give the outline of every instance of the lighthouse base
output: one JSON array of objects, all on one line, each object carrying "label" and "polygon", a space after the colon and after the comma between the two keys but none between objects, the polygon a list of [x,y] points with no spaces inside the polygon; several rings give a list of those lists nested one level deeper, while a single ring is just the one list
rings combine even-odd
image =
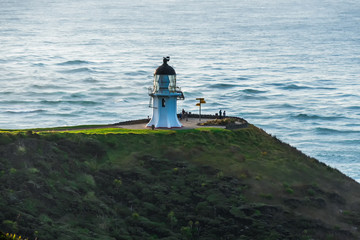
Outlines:
[{"label": "lighthouse base", "polygon": [[156,128],[178,128],[182,127],[182,125],[178,119],[176,115],[174,117],[170,118],[169,117],[165,118],[160,118],[155,116],[155,117],[153,116],[149,123],[145,126],[150,127],[154,126]]},{"label": "lighthouse base", "polygon": [[184,126],[180,124],[176,126],[173,125],[172,127],[170,124],[165,125],[161,124],[156,125],[154,124],[150,124],[150,123],[146,125],[146,127],[151,128],[152,128],[153,125],[155,129],[156,128],[164,128],[168,129],[177,128],[181,128]]},{"label": "lighthouse base", "polygon": [[146,126],[149,127],[155,126],[153,127],[157,128],[178,128],[182,127],[182,125],[178,119],[176,111],[177,111],[176,104],[176,96],[171,97],[167,97],[161,96],[159,97],[154,97],[153,100],[153,106],[157,106],[153,108],[153,115],[150,121]]}]

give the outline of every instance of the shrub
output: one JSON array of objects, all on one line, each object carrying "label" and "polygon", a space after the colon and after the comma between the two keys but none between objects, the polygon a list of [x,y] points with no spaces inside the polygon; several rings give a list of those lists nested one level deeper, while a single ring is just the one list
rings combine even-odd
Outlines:
[{"label": "shrub", "polygon": [[310,196],[315,196],[315,191],[314,190],[310,188],[310,189],[307,190],[307,194]]},{"label": "shrub", "polygon": [[270,200],[274,198],[273,197],[272,194],[260,194],[260,198],[261,196],[262,198]]},{"label": "shrub", "polygon": [[293,194],[294,192],[294,190],[292,188],[288,187],[285,189],[285,192],[289,194]]},{"label": "shrub", "polygon": [[14,232],[18,232],[18,226],[17,222],[9,220],[3,220],[2,223],[7,229],[7,231]]},{"label": "shrub", "polygon": [[200,125],[205,126],[225,126],[229,124],[230,123],[234,123],[235,121],[235,119],[229,118],[226,118],[222,119],[218,119],[210,120],[206,122],[200,124]]},{"label": "shrub", "polygon": [[83,174],[79,176],[78,180],[79,182],[91,187],[95,187],[96,184],[94,179],[92,175],[87,174]]}]

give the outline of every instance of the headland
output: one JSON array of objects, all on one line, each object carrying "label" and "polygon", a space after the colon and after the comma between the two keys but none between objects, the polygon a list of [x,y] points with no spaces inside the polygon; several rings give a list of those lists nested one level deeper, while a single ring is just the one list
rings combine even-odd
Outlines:
[{"label": "headland", "polygon": [[[360,185],[340,172],[312,158],[247,122],[242,128],[230,130],[223,127],[206,126],[193,128],[198,118],[189,118],[183,131],[145,129],[143,122],[121,123],[103,126],[84,126],[36,130],[1,131],[0,136],[0,219],[0,230],[32,239],[112,239],[260,239],[359,239],[360,199]],[[203,118],[207,122],[215,119]],[[144,128],[135,128],[136,124]]]}]

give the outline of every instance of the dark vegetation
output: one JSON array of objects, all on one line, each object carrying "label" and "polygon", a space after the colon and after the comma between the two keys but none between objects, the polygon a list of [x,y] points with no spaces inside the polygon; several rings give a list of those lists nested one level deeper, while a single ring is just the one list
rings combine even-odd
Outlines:
[{"label": "dark vegetation", "polygon": [[200,125],[205,126],[217,126],[217,125],[221,126],[225,126],[229,124],[230,123],[235,123],[236,119],[234,118],[224,118],[220,119],[217,119],[209,120],[205,122],[200,124]]},{"label": "dark vegetation", "polygon": [[8,233],[4,233],[0,231],[0,240],[20,240],[22,239],[27,240],[29,239],[25,239],[20,236],[16,235],[17,234]]},{"label": "dark vegetation", "polygon": [[359,239],[360,211],[360,191],[359,184],[332,168],[311,158],[250,124],[248,128],[232,131],[220,129],[165,131],[108,129],[61,132],[4,131],[0,135],[0,229],[5,232],[18,234],[31,239],[206,239],[330,239]]}]

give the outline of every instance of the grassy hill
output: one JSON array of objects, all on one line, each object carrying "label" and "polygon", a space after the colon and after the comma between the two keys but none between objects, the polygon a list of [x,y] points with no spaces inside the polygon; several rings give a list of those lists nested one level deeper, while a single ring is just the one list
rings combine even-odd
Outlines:
[{"label": "grassy hill", "polygon": [[0,231],[19,234],[30,239],[179,239],[359,239],[360,211],[360,185],[334,169],[307,156],[250,124],[248,128],[231,131],[213,128],[174,131],[168,130],[155,131],[149,130],[103,129],[41,132],[27,131],[1,131],[0,136]]}]

